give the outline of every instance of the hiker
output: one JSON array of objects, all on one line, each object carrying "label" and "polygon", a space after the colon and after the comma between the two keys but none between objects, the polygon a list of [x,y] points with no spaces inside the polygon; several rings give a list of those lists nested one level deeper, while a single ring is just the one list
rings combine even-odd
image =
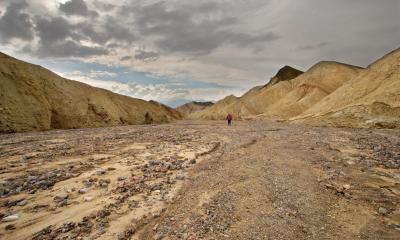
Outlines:
[{"label": "hiker", "polygon": [[231,126],[232,124],[232,122],[233,118],[231,114],[229,113],[226,118],[226,119],[228,122],[228,126]]}]

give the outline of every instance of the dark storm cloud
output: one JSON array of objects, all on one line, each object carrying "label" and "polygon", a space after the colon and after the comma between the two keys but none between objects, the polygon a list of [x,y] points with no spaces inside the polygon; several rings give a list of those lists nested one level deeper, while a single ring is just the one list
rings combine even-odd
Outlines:
[{"label": "dark storm cloud", "polygon": [[148,62],[157,60],[160,54],[156,52],[150,51],[141,50],[137,50],[135,54],[135,59],[144,61]]},{"label": "dark storm cloud", "polygon": [[[58,0],[0,0],[0,47],[17,51],[23,48],[26,53],[38,57],[85,57],[108,54],[108,58],[97,58],[96,61],[112,62],[117,64],[120,60],[138,70],[159,76],[164,76],[197,80],[250,86],[263,83],[283,65],[292,65],[297,68],[306,69],[320,60],[331,60],[365,66],[381,56],[399,46],[400,32],[400,0],[304,0],[300,1],[288,0],[238,0],[226,1],[214,0],[192,1],[132,0],[119,1],[103,0],[72,0],[60,5]],[[137,61],[154,61],[152,64],[136,64]],[[27,41],[10,41],[16,39]],[[97,19],[95,10],[99,13]]]},{"label": "dark storm cloud", "polygon": [[228,31],[227,36],[228,41],[239,46],[245,47],[260,43],[265,43],[277,40],[280,38],[276,33],[270,32],[258,35],[254,35],[239,33],[229,32]]},{"label": "dark storm cloud", "polygon": [[98,8],[98,9],[102,11],[107,11],[105,12],[109,11],[114,10],[116,6],[114,4],[106,3],[105,3],[101,1],[97,1],[97,0],[93,2],[94,6]]},{"label": "dark storm cloud", "polygon": [[65,19],[61,17],[57,17],[49,19],[46,19],[41,17],[37,17],[36,20],[36,28],[35,28],[41,41],[45,43],[50,43],[55,42],[66,39],[66,38],[71,36],[73,32],[73,25],[72,25]]},{"label": "dark storm cloud", "polygon": [[34,36],[33,29],[33,25],[30,16],[26,13],[22,11],[28,7],[28,4],[24,1],[19,2],[14,2],[10,4],[7,8],[5,13],[1,16],[0,21],[0,41],[6,42],[11,39],[16,38],[24,40],[32,40]]},{"label": "dark storm cloud", "polygon": [[113,42],[115,43],[110,43],[106,44],[106,48],[113,49],[123,46],[121,44],[117,43]]},{"label": "dark storm cloud", "polygon": [[156,42],[161,49],[170,52],[177,52],[197,54],[207,54],[211,52],[215,49],[227,43],[239,46],[250,46],[275,40],[279,38],[276,33],[270,33],[251,34],[238,32],[231,29],[239,20],[234,17],[226,16],[217,18],[208,16],[219,10],[221,6],[216,3],[207,3],[195,5],[183,5],[179,7],[170,9],[163,1],[157,3],[140,7],[135,7],[134,11],[138,30],[142,36],[157,36],[158,40]]},{"label": "dark storm cloud", "polygon": [[44,45],[45,44],[41,44],[39,48],[33,53],[36,55],[43,58],[46,57],[67,58],[68,57],[87,57],[97,55],[103,55],[109,53],[106,49],[98,47],[90,47],[81,45],[71,40],[65,40],[67,41],[57,42],[53,43]]},{"label": "dark storm cloud", "polygon": [[130,56],[125,56],[121,58],[120,57],[120,61],[127,61],[132,59],[132,57]]},{"label": "dark storm cloud", "polygon": [[131,29],[128,28],[122,23],[117,19],[113,18],[109,17],[111,18],[107,18],[106,22],[103,25],[104,29],[104,33],[107,33],[109,38],[112,39],[118,40],[120,41],[131,42],[135,40],[135,37]]},{"label": "dark storm cloud", "polygon": [[[280,21],[280,31],[294,48],[291,54],[292,61],[303,66],[309,66],[318,61],[325,60],[331,60],[358,65],[365,66],[381,56],[399,46],[400,32],[400,1],[396,0],[383,0],[379,1],[371,0],[351,0],[353,1],[341,0],[332,1],[326,0],[305,0],[293,2],[284,9],[286,14]],[[283,49],[275,49],[273,55],[280,55],[287,54]],[[325,42],[329,42],[329,44],[317,45]]]},{"label": "dark storm cloud", "polygon": [[104,22],[100,24],[97,28],[89,21],[84,22],[77,25],[77,31],[81,33],[81,35],[90,40],[96,43],[100,44],[104,44],[111,40],[114,40],[118,42],[132,43],[136,38],[132,30],[126,27],[116,19],[112,17],[107,17]]},{"label": "dark storm cloud", "polygon": [[299,49],[300,50],[313,50],[321,48],[326,46],[330,44],[327,42],[321,42],[313,45],[309,44],[311,45],[300,46]]},{"label": "dark storm cloud", "polygon": [[59,10],[69,15],[75,15],[86,16],[89,14],[89,10],[86,4],[83,0],[71,0],[63,4],[60,4]]},{"label": "dark storm cloud", "polygon": [[[81,57],[104,54],[108,52],[108,49],[119,47],[121,42],[132,42],[134,37],[130,30],[121,25],[110,17],[105,20],[104,23],[97,27],[97,29],[91,24],[89,19],[83,22],[76,24],[71,24],[65,17],[44,18],[37,15],[35,28],[39,41],[39,47],[29,53],[36,54],[41,57],[71,57],[69,56]],[[79,44],[83,40],[88,40],[92,42],[104,46],[102,47],[90,47]],[[112,43],[108,43],[113,40],[117,42]]]},{"label": "dark storm cloud", "polygon": [[96,29],[95,28],[95,27],[88,22],[84,22],[86,23],[82,23],[78,25],[79,30],[82,34],[84,36],[94,42],[100,44],[104,44],[111,39],[112,36],[111,35],[109,32]]},{"label": "dark storm cloud", "polygon": [[107,54],[108,50],[102,47],[91,47],[83,45],[78,41],[86,38],[80,31],[79,26],[69,23],[65,18],[61,17],[50,18],[48,19],[38,16],[36,19],[36,25],[35,29],[39,40],[39,46],[36,48],[30,49],[30,53],[41,58],[48,57],[60,57],[64,58],[71,57],[84,57]]}]

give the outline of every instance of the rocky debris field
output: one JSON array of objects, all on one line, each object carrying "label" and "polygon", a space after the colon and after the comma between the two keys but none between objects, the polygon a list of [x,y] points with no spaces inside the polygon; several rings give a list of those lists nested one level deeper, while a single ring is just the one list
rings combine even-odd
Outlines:
[{"label": "rocky debris field", "polygon": [[0,239],[358,239],[400,239],[400,131],[311,127],[264,121],[251,121],[235,122],[231,128],[219,121],[182,121],[172,124],[38,132],[0,135]]},{"label": "rocky debris field", "polygon": [[187,170],[201,160],[199,156],[213,150],[220,143],[195,129],[178,129],[164,124],[163,126],[127,127],[57,131],[4,135],[0,135],[0,197],[1,239],[81,239],[85,237],[109,239],[129,239],[141,225],[158,215],[172,199],[179,186],[186,178]]}]

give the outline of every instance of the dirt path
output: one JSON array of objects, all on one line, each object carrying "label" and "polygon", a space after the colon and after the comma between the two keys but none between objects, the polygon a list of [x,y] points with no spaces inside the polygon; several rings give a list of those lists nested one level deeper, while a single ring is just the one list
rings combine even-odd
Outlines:
[{"label": "dirt path", "polygon": [[[310,128],[270,123],[267,125],[253,122],[241,124],[232,128],[220,128],[218,132],[228,138],[222,147],[194,170],[190,181],[184,187],[178,199],[161,218],[143,229],[138,239],[310,239],[398,239],[400,235],[399,227],[393,222],[399,223],[399,193],[392,195],[380,187],[360,183],[358,177],[347,163],[338,162],[350,157],[331,147],[335,145],[350,147],[348,136],[358,131],[336,129]],[[394,182],[392,193],[399,190],[398,167],[391,176]],[[392,209],[392,214],[384,216],[377,214],[378,208],[382,205]],[[369,179],[368,184],[374,181],[369,170],[360,174]],[[358,195],[358,191],[366,192],[367,200]],[[362,135],[374,135],[370,132],[361,130]],[[392,143],[398,146],[398,134]],[[359,157],[353,152],[352,158]],[[388,205],[389,198],[393,201]],[[376,191],[380,192],[377,197]]]},{"label": "dirt path", "polygon": [[[4,192],[1,198],[1,214],[5,217],[17,214],[20,219],[10,222],[2,222],[0,226],[0,238],[10,239],[61,239],[68,237],[74,239],[400,239],[400,132],[389,130],[359,130],[309,127],[270,122],[236,122],[234,126],[228,127],[222,122],[194,122],[186,121],[168,125],[56,131],[5,135],[0,135],[0,175]],[[19,203],[24,200],[28,200],[24,206]],[[83,194],[77,191],[86,188]]]}]

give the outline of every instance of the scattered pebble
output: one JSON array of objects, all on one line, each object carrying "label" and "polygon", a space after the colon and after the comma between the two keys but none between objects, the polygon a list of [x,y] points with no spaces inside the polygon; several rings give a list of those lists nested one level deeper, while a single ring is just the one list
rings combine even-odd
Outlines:
[{"label": "scattered pebble", "polygon": [[178,180],[184,180],[185,178],[185,176],[183,175],[177,175],[176,178]]},{"label": "scattered pebble", "polygon": [[64,201],[64,200],[69,198],[69,194],[67,193],[62,193],[64,194],[60,194],[54,197],[54,201],[56,202],[60,202]]},{"label": "scattered pebble", "polygon": [[119,176],[117,180],[119,181],[123,181],[127,179],[127,177],[125,176],[120,176],[120,178]]},{"label": "scattered pebble", "polygon": [[107,173],[107,171],[103,169],[98,169],[96,172],[97,175],[103,175]]},{"label": "scattered pebble", "polygon": [[25,199],[23,200],[18,202],[17,205],[19,206],[23,206],[27,205],[28,201]]},{"label": "scattered pebble", "polygon": [[81,188],[81,190],[80,188],[78,192],[81,194],[84,194],[88,192],[88,189],[86,188]]},{"label": "scattered pebble", "polygon": [[389,212],[388,211],[387,209],[383,207],[379,207],[378,212],[383,215],[385,215]]},{"label": "scattered pebble", "polygon": [[19,215],[17,214],[12,214],[14,215],[10,215],[2,218],[3,223],[4,222],[8,222],[15,221],[19,219]]},{"label": "scattered pebble", "polygon": [[93,200],[93,197],[89,196],[85,197],[84,196],[84,200],[85,202],[89,202]]},{"label": "scattered pebble", "polygon": [[112,213],[108,210],[101,210],[97,213],[97,217],[102,218],[104,218],[110,215]]},{"label": "scattered pebble", "polygon": [[10,231],[11,230],[15,230],[16,229],[15,225],[11,224],[5,226],[5,230]]}]

